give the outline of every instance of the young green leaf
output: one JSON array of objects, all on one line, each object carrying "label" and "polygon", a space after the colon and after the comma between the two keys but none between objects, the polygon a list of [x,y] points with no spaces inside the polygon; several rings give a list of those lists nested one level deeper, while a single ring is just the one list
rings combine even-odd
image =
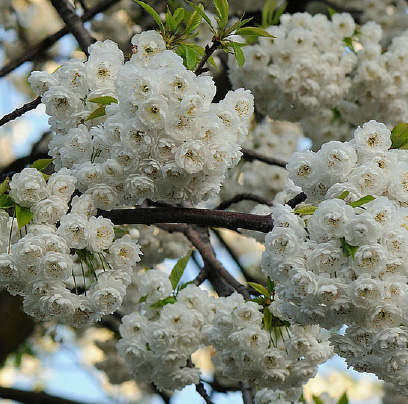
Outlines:
[{"label": "young green leaf", "polygon": [[8,176],[0,185],[0,195],[2,195],[8,190],[9,184],[9,182],[10,180]]},{"label": "young green leaf", "polygon": [[193,7],[196,12],[200,14],[200,15],[207,23],[212,29],[213,30],[212,24],[211,21],[204,11],[204,8],[201,3],[198,6],[188,0],[184,0],[192,7]]},{"label": "young green leaf", "polygon": [[342,39],[344,40],[343,41],[349,49],[355,53],[356,53],[353,45],[352,38],[350,37],[346,37]]},{"label": "young green leaf", "polygon": [[37,169],[38,171],[42,171],[50,164],[51,164],[54,159],[50,158],[52,159],[39,159],[32,163],[32,164],[28,167]]},{"label": "young green leaf", "polygon": [[279,22],[281,16],[284,12],[286,10],[287,4],[286,2],[279,7],[278,8],[274,14],[273,19],[272,17],[271,25],[277,25]]},{"label": "young green leaf", "polygon": [[186,66],[188,70],[194,70],[197,63],[197,59],[195,51],[190,46],[186,45],[185,46],[185,54]]},{"label": "young green leaf", "polygon": [[272,315],[269,310],[269,307],[264,307],[263,312],[263,320],[265,328],[265,329],[267,332],[271,329],[272,321]]},{"label": "young green leaf", "polygon": [[138,302],[139,304],[145,302],[147,299],[148,295],[145,295],[141,297]]},{"label": "young green leaf", "polygon": [[315,404],[324,404],[324,402],[317,396],[313,395],[312,397]]},{"label": "young green leaf", "polygon": [[392,129],[391,134],[391,139],[392,143],[391,148],[396,149],[408,149],[408,123],[399,123]]},{"label": "young green leaf", "polygon": [[106,115],[105,108],[105,106],[102,106],[96,109],[90,114],[86,120],[87,121]]},{"label": "young green leaf", "polygon": [[344,392],[343,395],[342,395],[337,403],[338,404],[348,404],[349,402],[346,392]]},{"label": "young green leaf", "polygon": [[228,21],[228,1],[226,0],[213,0],[214,5],[217,11],[219,17],[218,22],[219,29],[222,30],[224,29]]},{"label": "young green leaf", "polygon": [[15,206],[15,212],[18,225],[19,230],[20,229],[29,223],[30,223],[33,217],[33,214],[28,207],[23,207],[17,204]]},{"label": "young green leaf", "polygon": [[270,277],[269,275],[267,278],[267,287],[269,292],[271,293],[273,292],[275,287],[275,283]]},{"label": "young green leaf", "polygon": [[350,191],[346,191],[348,190],[344,191],[343,191],[337,199],[341,199],[344,200],[350,193]]},{"label": "young green leaf", "polygon": [[359,247],[357,246],[353,246],[347,243],[344,237],[341,239],[342,245],[343,255],[346,257],[351,256],[352,259],[354,259],[355,254],[357,251]]},{"label": "young green leaf", "polygon": [[[205,49],[198,45],[190,42],[189,42],[185,44],[190,47],[200,58],[203,57],[204,53],[205,53]],[[219,71],[219,70],[212,56],[208,59],[208,61],[217,71]]]},{"label": "young green leaf", "polygon": [[172,296],[168,296],[167,298],[160,300],[157,302],[151,305],[150,307],[155,308],[159,308],[163,307],[168,304],[172,304],[176,302],[176,299]]},{"label": "young green leaf", "polygon": [[354,207],[358,207],[371,201],[375,199],[375,197],[371,195],[367,195],[363,197],[354,202],[350,203],[350,206]]},{"label": "young green leaf", "polygon": [[89,99],[87,101],[104,105],[109,105],[113,103],[118,103],[118,100],[115,98],[111,96],[103,96],[101,97],[97,97]]},{"label": "young green leaf", "polygon": [[190,251],[187,255],[179,259],[174,267],[171,272],[169,279],[172,285],[173,290],[175,289],[183,274],[192,253],[192,251]]},{"label": "young green leaf", "polygon": [[184,17],[185,13],[184,9],[180,7],[175,10],[173,14],[173,17],[176,23],[176,27],[177,26],[180,24]]},{"label": "young green leaf", "polygon": [[202,16],[195,10],[190,17],[186,25],[186,27],[184,32],[185,36],[187,34],[189,34],[195,30],[200,25],[202,18]]},{"label": "young green leaf", "polygon": [[267,0],[263,8],[262,9],[262,26],[265,27],[271,25],[274,12],[276,5],[277,0]]},{"label": "young green leaf", "polygon": [[327,9],[329,13],[330,19],[332,18],[335,13],[336,15],[336,12],[333,8],[329,7],[327,7]]},{"label": "young green leaf", "polygon": [[245,27],[238,29],[235,33],[236,35],[249,36],[257,36],[275,38],[275,37],[263,29],[258,27]]},{"label": "young green leaf", "polygon": [[294,213],[300,215],[313,215],[313,214],[317,208],[316,206],[312,205],[307,205],[295,210],[294,209]]},{"label": "young green leaf", "polygon": [[14,206],[15,203],[13,199],[7,194],[3,194],[1,195],[0,196],[0,208],[6,209],[11,207]]},{"label": "young green leaf", "polygon": [[262,285],[257,283],[251,282],[247,282],[247,284],[260,293],[266,297],[269,297],[270,295],[269,291]]},{"label": "young green leaf", "polygon": [[242,15],[241,18],[235,23],[230,27],[228,29],[225,33],[227,35],[228,35],[235,32],[235,31],[243,26],[249,22],[253,19],[253,17],[245,19],[244,20]]},{"label": "young green leaf", "polygon": [[173,16],[170,10],[168,8],[168,11],[166,13],[166,20],[165,18],[166,25],[166,29],[167,29],[174,32],[175,30],[176,32],[177,25],[176,21]]},{"label": "young green leaf", "polygon": [[152,16],[155,21],[159,26],[162,31],[164,28],[164,27],[159,15],[158,14],[152,7],[142,1],[138,0],[133,0],[135,1],[147,12]]},{"label": "young green leaf", "polygon": [[242,48],[243,44],[240,44],[236,42],[231,42],[227,45],[229,45],[233,48],[235,59],[236,57],[237,62],[239,67],[242,67],[245,62],[245,57],[243,52],[241,48]]}]

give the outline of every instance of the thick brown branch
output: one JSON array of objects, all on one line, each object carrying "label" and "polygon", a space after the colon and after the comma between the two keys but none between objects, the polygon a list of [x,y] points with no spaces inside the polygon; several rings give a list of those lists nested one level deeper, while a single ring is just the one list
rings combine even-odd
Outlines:
[{"label": "thick brown branch", "polygon": [[21,116],[27,112],[36,108],[41,102],[41,98],[40,96],[30,102],[25,104],[21,107],[16,109],[12,112],[3,116],[0,120],[0,126],[1,126]]},{"label": "thick brown branch", "polygon": [[285,204],[289,205],[292,208],[294,208],[299,204],[303,202],[307,199],[307,195],[303,192],[301,192],[291,199]]},{"label": "thick brown branch", "polygon": [[[45,51],[55,43],[61,38],[66,35],[69,31],[68,27],[64,27],[59,31],[54,34],[49,36],[40,42],[36,45],[32,46],[29,50],[25,50],[23,54],[6,65],[0,70],[0,77],[3,77],[24,63],[33,59],[37,56]],[[104,11],[116,3],[117,3],[121,0],[103,0],[94,7],[90,8],[81,18],[81,22],[85,22],[91,19],[97,14]]]},{"label": "thick brown branch", "polygon": [[240,383],[240,387],[242,394],[244,404],[254,404],[254,400],[253,391],[248,381],[241,381]]},{"label": "thick brown branch", "polygon": [[286,168],[287,162],[286,162],[266,156],[263,155],[256,152],[252,150],[246,149],[242,149],[243,157],[245,159],[250,161],[257,160],[258,160],[270,165],[275,165],[284,168]]},{"label": "thick brown branch", "polygon": [[57,11],[72,34],[74,36],[83,52],[88,56],[89,56],[88,50],[89,46],[95,42],[95,41],[84,27],[81,19],[75,12],[75,10],[68,0],[51,0],[52,4]]},{"label": "thick brown branch", "polygon": [[36,392],[20,390],[12,388],[0,387],[0,397],[6,399],[14,400],[21,403],[32,404],[82,404],[81,402],[70,400],[55,396],[42,392]]},{"label": "thick brown branch", "polygon": [[236,212],[202,209],[162,207],[164,208],[148,208],[120,209],[109,211],[99,211],[99,215],[109,218],[114,224],[146,224],[177,223],[196,224],[201,226],[220,227],[235,230],[238,228],[242,228],[250,230],[254,230],[266,233],[271,231],[273,227],[273,221],[270,215],[258,215]]}]

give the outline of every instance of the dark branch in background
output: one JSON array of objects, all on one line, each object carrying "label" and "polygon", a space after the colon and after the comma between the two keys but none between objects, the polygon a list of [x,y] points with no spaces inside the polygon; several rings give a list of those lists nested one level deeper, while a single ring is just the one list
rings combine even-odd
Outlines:
[{"label": "dark branch in background", "polygon": [[8,114],[7,114],[0,119],[0,126],[1,126],[21,116],[27,112],[36,108],[41,102],[41,98],[40,96],[30,102],[25,104],[21,107],[16,109],[12,112]]},{"label": "dark branch in background", "polygon": [[83,404],[83,403],[55,396],[42,392],[38,392],[26,391],[12,388],[0,387],[0,397],[6,399],[14,400],[21,403],[30,404]]},{"label": "dark branch in background", "polygon": [[307,195],[303,192],[300,193],[291,199],[285,204],[289,205],[292,208],[294,208],[299,204],[303,202],[307,199]]},{"label": "dark branch in background", "polygon": [[95,40],[88,32],[84,27],[81,19],[75,12],[75,10],[71,4],[68,0],[51,0],[52,4],[57,11],[68,28],[77,41],[82,51],[88,56],[89,56],[88,50],[89,46],[93,44]]},{"label": "dark branch in background", "polygon": [[359,10],[354,8],[340,6],[331,1],[327,0],[316,0],[319,2],[337,11],[338,12],[351,14],[354,18],[361,16],[363,12],[363,10]]},{"label": "dark branch in background", "polygon": [[[197,393],[203,398],[206,404],[214,404],[208,394],[202,382],[201,381],[195,385]],[[195,366],[191,360],[192,359],[188,359],[187,362],[187,366],[191,368],[194,368]]]},{"label": "dark branch in background", "polygon": [[241,381],[240,384],[240,388],[242,393],[243,399],[244,404],[254,404],[254,401],[253,392],[249,382],[247,381]]},{"label": "dark branch in background", "polygon": [[241,150],[243,154],[243,158],[250,161],[257,160],[258,160],[270,165],[275,165],[284,168],[286,168],[287,162],[265,156],[256,152],[252,150],[242,148]]},{"label": "dark branch in background", "polygon": [[212,46],[210,48],[207,44],[205,47],[205,52],[202,58],[195,71],[195,73],[197,76],[201,74],[205,71],[204,66],[205,64],[214,52],[218,49],[221,44],[221,42],[220,42],[214,38]]},{"label": "dark branch in background", "polygon": [[249,193],[242,193],[236,195],[230,199],[221,202],[215,209],[218,210],[222,210],[226,209],[232,205],[233,204],[246,200],[252,201],[256,202],[260,204],[264,204],[269,206],[273,206],[273,203],[267,199],[261,196]]},{"label": "dark branch in background", "polygon": [[147,208],[125,209],[118,209],[110,211],[99,210],[97,215],[101,215],[111,220],[115,224],[119,225],[124,224],[148,224],[146,225],[165,223],[183,223],[214,227],[221,227],[233,230],[240,228],[268,233],[273,229],[273,221],[270,215],[258,215],[236,212],[205,209],[183,208],[164,207],[162,208]]},{"label": "dark branch in background", "polygon": [[[37,44],[32,46],[31,49],[27,50],[19,57],[15,59],[3,67],[0,71],[0,77],[3,77],[24,63],[33,59],[37,56],[45,51],[55,43],[61,38],[70,32],[67,26],[61,29],[61,30],[54,34],[49,36]],[[80,18],[83,23],[91,19],[97,14],[104,11],[121,0],[103,0],[94,7],[91,8]]]}]

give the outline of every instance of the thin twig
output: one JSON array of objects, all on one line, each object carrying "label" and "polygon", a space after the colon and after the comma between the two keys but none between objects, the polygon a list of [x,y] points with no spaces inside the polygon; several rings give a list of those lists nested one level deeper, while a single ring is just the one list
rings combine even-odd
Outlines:
[{"label": "thin twig", "polygon": [[240,387],[242,394],[244,404],[254,404],[254,402],[253,391],[249,382],[245,380],[246,381],[240,381]]},{"label": "thin twig", "polygon": [[71,4],[68,0],[51,0],[52,4],[57,11],[72,34],[74,36],[83,52],[89,57],[88,47],[96,41],[88,32],[84,27],[81,19],[75,12],[75,10]]},{"label": "thin twig", "polygon": [[[19,57],[13,60],[3,67],[0,71],[0,77],[3,77],[24,63],[32,60],[37,56],[44,52],[61,38],[66,35],[70,31],[66,26],[54,34],[47,37],[36,45],[34,45],[29,49],[25,50],[23,54]],[[97,14],[104,11],[121,0],[103,0],[94,7],[90,8],[81,18],[81,22],[85,22],[91,19]]]},{"label": "thin twig", "polygon": [[227,200],[221,202],[215,209],[218,210],[222,210],[226,209],[232,205],[233,204],[246,200],[252,201],[256,202],[260,204],[264,204],[269,206],[273,206],[273,203],[267,199],[261,196],[249,193],[240,193],[242,194],[238,194],[231,198]]},{"label": "thin twig", "polygon": [[204,209],[165,207],[161,208],[148,208],[120,209],[109,211],[104,211],[100,210],[98,214],[110,219],[114,223],[118,225],[123,224],[146,224],[177,223],[196,224],[201,226],[220,227],[227,228],[233,230],[240,228],[268,233],[273,229],[273,221],[270,215],[258,215],[245,213]]},{"label": "thin twig", "polygon": [[294,208],[299,204],[303,202],[307,199],[307,195],[303,192],[301,192],[291,199],[285,204],[289,205],[292,208]]},{"label": "thin twig", "polygon": [[252,150],[242,148],[241,150],[243,154],[243,158],[250,161],[257,160],[261,161],[267,164],[271,165],[280,166],[278,167],[286,168],[287,162],[277,159],[262,155]]},{"label": "thin twig", "polygon": [[27,112],[36,108],[41,102],[41,98],[39,95],[37,98],[25,104],[21,107],[16,109],[12,112],[3,116],[0,120],[0,126],[1,126],[21,116]]},{"label": "thin twig", "polygon": [[198,76],[201,74],[205,71],[204,66],[205,64],[214,52],[218,49],[221,44],[221,42],[214,38],[213,37],[213,42],[211,48],[207,45],[205,46],[205,50],[204,54],[197,67],[195,71],[196,76]]},{"label": "thin twig", "polygon": [[[202,382],[201,381],[195,385],[197,393],[203,398],[206,403],[207,404],[214,404],[210,397],[209,396]],[[188,359],[187,362],[187,366],[191,368],[194,368],[195,366],[191,360],[192,359]]]}]

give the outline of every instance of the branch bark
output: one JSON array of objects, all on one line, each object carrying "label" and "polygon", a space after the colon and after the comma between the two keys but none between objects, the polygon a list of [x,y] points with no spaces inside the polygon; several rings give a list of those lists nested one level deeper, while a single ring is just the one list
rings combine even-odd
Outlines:
[{"label": "branch bark", "polygon": [[218,210],[222,210],[226,209],[233,204],[246,200],[256,202],[259,204],[264,204],[269,206],[273,206],[273,203],[267,199],[261,196],[249,193],[242,193],[236,195],[230,199],[221,202],[216,208]]},{"label": "branch bark", "polygon": [[52,4],[57,11],[72,34],[74,36],[83,52],[88,56],[89,54],[88,50],[89,46],[95,42],[95,40],[88,32],[84,27],[81,19],[75,12],[75,10],[68,0],[51,0]]},{"label": "branch bark", "polygon": [[27,112],[36,108],[41,102],[41,98],[40,96],[30,102],[25,104],[21,107],[16,109],[12,112],[3,116],[0,120],[0,126],[1,126],[21,116]]},{"label": "branch bark", "polygon": [[241,150],[243,154],[243,158],[250,161],[257,160],[258,160],[270,165],[275,165],[284,168],[286,168],[287,162],[285,162],[281,160],[272,158],[258,153],[253,150],[243,148]]},{"label": "branch bark", "polygon": [[258,215],[236,212],[212,210],[208,209],[180,208],[165,207],[161,208],[148,208],[120,209],[109,211],[99,210],[98,214],[110,219],[114,223],[118,225],[123,224],[146,224],[179,223],[194,224],[202,226],[221,227],[233,230],[240,228],[259,231],[265,233],[270,232],[273,228],[273,221],[270,215]]}]

